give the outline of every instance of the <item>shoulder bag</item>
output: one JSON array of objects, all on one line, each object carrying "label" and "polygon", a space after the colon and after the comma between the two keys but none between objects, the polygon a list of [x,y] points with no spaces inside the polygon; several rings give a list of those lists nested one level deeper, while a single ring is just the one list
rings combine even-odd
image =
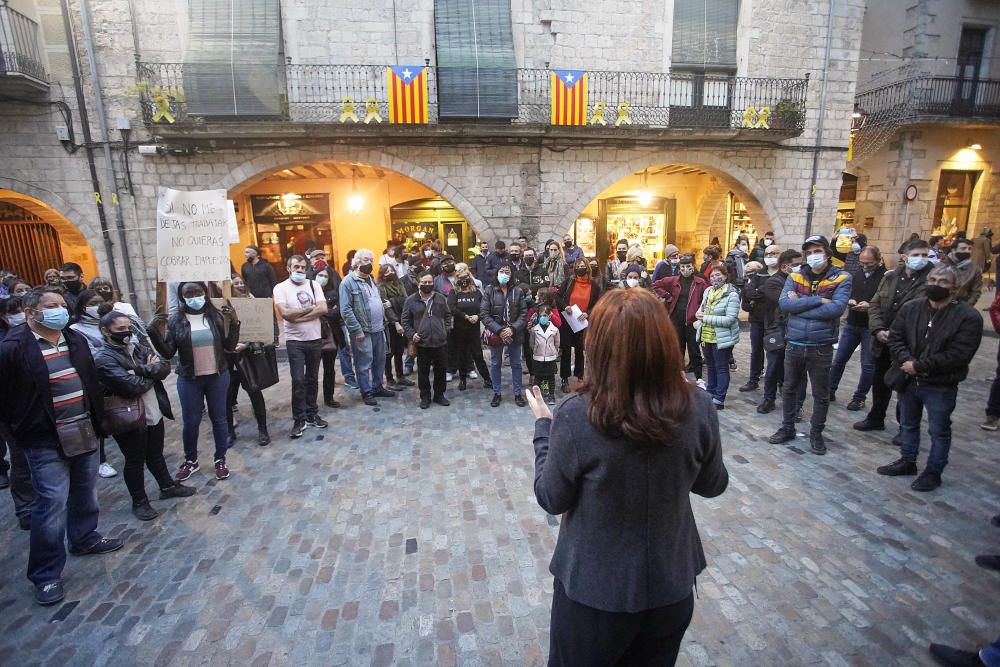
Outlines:
[{"label": "shoulder bag", "polygon": [[278,383],[279,379],[276,353],[274,344],[251,343],[237,355],[236,367],[241,377],[241,383],[247,392],[261,391]]},{"label": "shoulder bag", "polygon": [[78,420],[61,423],[57,423],[56,427],[60,448],[64,456],[70,458],[90,454],[97,451],[99,442],[88,413]]},{"label": "shoulder bag", "polygon": [[141,397],[129,398],[116,395],[104,396],[104,412],[101,424],[102,431],[108,435],[116,435],[129,432],[145,426],[145,405]]}]

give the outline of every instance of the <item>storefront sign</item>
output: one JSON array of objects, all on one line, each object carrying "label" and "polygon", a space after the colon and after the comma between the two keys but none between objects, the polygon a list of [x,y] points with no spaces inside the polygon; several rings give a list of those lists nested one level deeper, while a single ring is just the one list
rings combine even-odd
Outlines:
[{"label": "storefront sign", "polygon": [[[230,302],[240,322],[239,342],[243,343],[256,342],[263,342],[270,343],[274,337],[274,315],[273,298],[232,298]],[[225,299],[213,297],[212,302],[220,309],[225,303]]]},{"label": "storefront sign", "polygon": [[[432,222],[394,221],[391,225],[393,236],[404,237],[410,237],[430,240],[437,237],[438,231],[438,222]],[[423,234],[423,236],[416,236],[419,234]]]},{"label": "storefront sign", "polygon": [[329,195],[325,193],[288,193],[268,195],[250,195],[251,206],[254,222],[258,224],[291,223],[313,223],[326,222],[330,220],[329,206]]},{"label": "storefront sign", "polygon": [[157,237],[157,279],[162,282],[199,281],[221,281],[230,278],[228,207],[225,190],[182,191],[160,186],[158,193],[156,229]]}]

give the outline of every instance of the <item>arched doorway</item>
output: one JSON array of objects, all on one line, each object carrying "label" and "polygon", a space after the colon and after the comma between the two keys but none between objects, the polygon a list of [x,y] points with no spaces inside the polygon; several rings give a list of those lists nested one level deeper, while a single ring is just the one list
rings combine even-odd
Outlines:
[{"label": "arched doorway", "polygon": [[260,246],[264,258],[273,264],[279,276],[284,276],[287,257],[314,247],[324,249],[331,264],[340,271],[349,251],[367,247],[379,256],[390,239],[398,238],[415,244],[438,239],[444,249],[462,262],[467,248],[476,245],[477,233],[466,217],[439,193],[414,179],[376,164],[331,159],[288,165],[259,174],[229,191],[236,205],[241,245],[231,247],[233,265],[239,267],[243,261],[243,246],[251,243]]},{"label": "arched doorway", "polygon": [[80,265],[87,279],[98,275],[97,262],[93,251],[83,234],[62,215],[38,199],[12,190],[0,189],[0,265],[15,270],[17,274],[33,284],[43,284],[45,270],[58,267],[65,262],[74,262]]}]

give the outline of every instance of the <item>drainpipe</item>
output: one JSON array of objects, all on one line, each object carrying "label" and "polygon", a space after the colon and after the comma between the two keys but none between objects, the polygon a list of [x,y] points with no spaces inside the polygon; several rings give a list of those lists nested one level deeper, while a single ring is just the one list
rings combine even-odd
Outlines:
[{"label": "drainpipe", "polygon": [[823,73],[819,111],[819,117],[813,156],[809,197],[806,211],[805,232],[804,237],[807,238],[812,235],[812,225],[815,207],[815,194],[818,176],[819,161],[823,138],[828,82],[829,65],[832,47],[832,36],[833,26],[832,21],[834,13],[835,0],[829,0],[825,54],[824,58]]},{"label": "drainpipe", "polygon": [[117,273],[113,251],[113,244],[110,237],[105,210],[100,194],[100,185],[93,153],[90,125],[81,80],[74,33],[71,26],[69,9],[67,0],[60,0],[65,34],[68,46],[71,69],[80,118],[83,141],[88,163],[92,187],[96,201],[99,221],[111,280],[117,285]]},{"label": "drainpipe", "polygon": [[116,217],[118,241],[124,267],[129,299],[129,303],[135,304],[137,300],[134,279],[125,236],[124,222],[118,189],[118,179],[110,146],[110,137],[103,100],[103,95],[95,57],[95,51],[92,36],[88,0],[79,0],[83,37],[93,85],[96,109],[101,130],[104,156],[107,171],[111,179],[110,187],[112,194]]}]

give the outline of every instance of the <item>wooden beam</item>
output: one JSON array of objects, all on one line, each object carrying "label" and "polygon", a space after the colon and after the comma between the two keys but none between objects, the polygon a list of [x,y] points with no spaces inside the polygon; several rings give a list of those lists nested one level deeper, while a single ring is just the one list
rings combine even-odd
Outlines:
[{"label": "wooden beam", "polygon": [[328,162],[323,165],[330,171],[333,178],[342,179],[344,178],[344,174],[338,167],[335,163],[330,163]]},{"label": "wooden beam", "polygon": [[322,178],[334,178],[334,176],[326,164],[321,162],[319,162],[312,165],[311,166],[315,171],[322,175]]},{"label": "wooden beam", "polygon": [[384,170],[383,170],[377,166],[373,166],[373,169],[378,178],[384,178],[385,174]]},{"label": "wooden beam", "polygon": [[316,168],[316,165],[307,165],[301,168],[310,174],[310,178],[327,178],[321,171]]}]

